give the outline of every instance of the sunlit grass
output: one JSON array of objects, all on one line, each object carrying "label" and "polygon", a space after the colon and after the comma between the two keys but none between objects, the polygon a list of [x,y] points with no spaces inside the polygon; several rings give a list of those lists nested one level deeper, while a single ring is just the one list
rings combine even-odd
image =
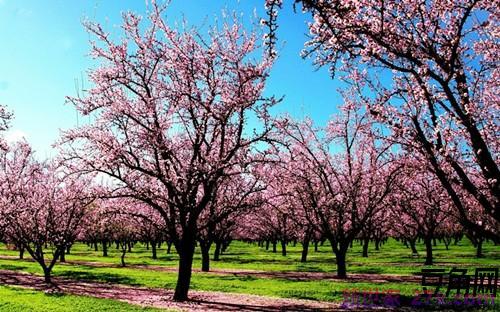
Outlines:
[{"label": "sunlit grass", "polygon": [[84,296],[78,296],[62,294],[52,295],[46,294],[40,291],[31,290],[15,287],[0,286],[0,311],[5,312],[21,311],[44,312],[50,311],[55,312],[63,312],[72,311],[77,312],[112,311],[120,312],[123,311],[127,312],[144,311],[150,312],[157,311],[166,311],[152,308],[145,308],[113,300],[105,299],[100,299]]}]

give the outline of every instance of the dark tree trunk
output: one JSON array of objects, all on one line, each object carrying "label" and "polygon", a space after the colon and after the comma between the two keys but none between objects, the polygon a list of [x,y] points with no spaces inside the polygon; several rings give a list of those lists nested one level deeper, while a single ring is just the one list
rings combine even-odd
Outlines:
[{"label": "dark tree trunk", "polygon": [[425,265],[432,265],[433,263],[433,252],[432,239],[430,238],[425,238],[424,240],[426,248],[426,256]]},{"label": "dark tree trunk", "polygon": [[72,246],[70,245],[69,244],[66,248],[66,254],[69,255],[70,255],[70,251]]},{"label": "dark tree trunk", "polygon": [[127,251],[127,246],[124,244],[123,248],[122,246],[121,262],[121,266],[124,267],[126,266],[125,260],[125,256]]},{"label": "dark tree trunk", "polygon": [[363,240],[363,244],[362,257],[368,257],[369,240],[369,238],[364,238]]},{"label": "dark tree trunk", "polygon": [[186,301],[188,298],[188,293],[190,285],[193,258],[195,247],[195,241],[194,237],[189,236],[182,239],[179,246],[176,245],[179,255],[179,266],[178,277],[175,291],[173,299],[176,301]]},{"label": "dark tree trunk", "polygon": [[152,252],[152,259],[156,260],[157,258],[157,245],[155,241],[154,240],[151,244]]},{"label": "dark tree trunk", "polygon": [[167,254],[170,254],[171,252],[172,242],[168,241],[170,242],[167,242]]},{"label": "dark tree trunk", "polygon": [[63,247],[60,254],[60,262],[64,262],[62,263],[66,262],[65,255],[65,250]]},{"label": "dark tree trunk", "polygon": [[211,243],[201,243],[200,241],[200,245],[202,256],[202,271],[205,272],[209,272],[210,268],[210,259],[209,252]]},{"label": "dark tree trunk", "polygon": [[19,259],[24,259],[24,255],[25,249],[22,245],[20,248],[19,246]]},{"label": "dark tree trunk", "polygon": [[146,250],[149,250],[149,243],[147,240],[146,245]]},{"label": "dark tree trunk", "polygon": [[446,250],[449,250],[449,246],[451,243],[451,238],[445,237],[444,236],[443,241],[445,245]]},{"label": "dark tree trunk", "polygon": [[286,256],[287,255],[286,244],[287,246],[286,240],[281,240],[282,254],[282,256]]},{"label": "dark tree trunk", "polygon": [[94,241],[93,245],[94,243],[94,251],[97,252],[98,250],[98,245],[97,241]]},{"label": "dark tree trunk", "polygon": [[272,248],[273,246],[272,251],[274,253],[278,252],[277,251],[277,247],[276,249],[277,245],[277,242],[275,241],[272,242]]},{"label": "dark tree trunk", "polygon": [[437,246],[437,242],[436,238],[433,238],[433,246],[436,247]]},{"label": "dark tree trunk", "polygon": [[413,255],[418,255],[418,252],[416,248],[416,240],[412,239],[407,241],[409,241],[409,244]]},{"label": "dark tree trunk", "polygon": [[130,242],[127,243],[128,251],[128,252],[132,252],[132,243]]},{"label": "dark tree trunk", "polygon": [[107,242],[106,240],[102,240],[102,247],[103,253],[103,257],[107,257],[108,255],[108,247]]},{"label": "dark tree trunk", "polygon": [[50,284],[52,284],[51,277],[51,269],[47,268],[48,267],[43,267],[44,275],[44,279],[45,283]]},{"label": "dark tree trunk", "polygon": [[215,244],[215,248],[213,260],[215,261],[219,261],[220,259],[221,243],[218,241],[216,241]]},{"label": "dark tree trunk", "polygon": [[221,253],[221,254],[225,253],[231,242],[231,240],[224,240],[223,242],[222,240]]},{"label": "dark tree trunk", "polygon": [[266,241],[265,247],[266,251],[269,250],[270,242],[271,241],[267,240]]},{"label": "dark tree trunk", "polygon": [[314,251],[317,252],[318,252],[318,242],[316,239],[314,242]]},{"label": "dark tree trunk", "polygon": [[331,245],[332,250],[336,257],[337,271],[337,277],[342,279],[346,279],[347,278],[346,257],[347,252],[350,242],[344,242],[345,244],[340,243],[336,242],[333,238],[329,238]]},{"label": "dark tree trunk", "polygon": [[308,252],[309,244],[309,239],[307,236],[304,240],[302,245],[303,245],[301,258],[301,262],[304,263],[307,261]]},{"label": "dark tree trunk", "polygon": [[336,254],[337,270],[337,274],[338,278],[344,279],[347,278],[346,259],[346,254],[347,250],[342,250],[341,248]]},{"label": "dark tree trunk", "polygon": [[476,248],[476,256],[477,258],[481,258],[483,257],[482,248],[483,243],[483,239],[479,239],[481,240],[478,240]]}]

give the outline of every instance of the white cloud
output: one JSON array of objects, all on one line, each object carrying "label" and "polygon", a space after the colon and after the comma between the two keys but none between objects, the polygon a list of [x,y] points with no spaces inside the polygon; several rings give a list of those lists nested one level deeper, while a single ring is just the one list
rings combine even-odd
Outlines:
[{"label": "white cloud", "polygon": [[28,137],[26,133],[20,130],[16,129],[11,129],[6,132],[4,137],[6,142],[11,143],[22,140],[23,139],[27,139],[27,137]]}]

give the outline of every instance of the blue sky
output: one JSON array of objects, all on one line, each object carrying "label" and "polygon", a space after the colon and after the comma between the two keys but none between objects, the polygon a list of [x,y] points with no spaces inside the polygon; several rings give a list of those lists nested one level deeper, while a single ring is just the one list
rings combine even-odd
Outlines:
[{"label": "blue sky", "polygon": [[[65,103],[65,96],[76,94],[75,82],[85,79],[87,70],[96,64],[87,55],[89,51],[89,36],[84,30],[81,23],[82,19],[87,18],[101,22],[106,28],[119,34],[117,27],[121,20],[121,13],[129,10],[142,13],[146,8],[144,0],[45,0],[0,0],[0,101],[16,114],[11,128],[6,135],[10,141],[24,135],[41,156],[51,156],[55,153],[50,147],[58,137],[60,129],[67,129],[76,125],[77,115],[71,105]],[[323,125],[341,101],[337,90],[341,83],[330,79],[327,69],[316,71],[310,60],[302,60],[299,55],[307,34],[306,16],[299,12],[293,13],[292,0],[285,1],[285,7],[279,17],[280,57],[274,67],[266,88],[266,94],[285,95],[284,102],[277,107],[276,112],[286,112],[297,117],[308,115]],[[173,0],[167,11],[168,22],[180,21],[184,15],[191,25],[210,24],[224,9],[243,13],[242,20],[250,25],[255,9],[258,16],[264,16],[263,0]]]}]

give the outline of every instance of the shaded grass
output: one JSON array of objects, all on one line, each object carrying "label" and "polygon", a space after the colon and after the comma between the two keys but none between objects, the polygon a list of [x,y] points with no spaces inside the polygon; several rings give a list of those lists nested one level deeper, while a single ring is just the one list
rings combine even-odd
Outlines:
[{"label": "shaded grass", "polygon": [[50,311],[59,312],[74,311],[82,312],[105,311],[128,311],[132,312],[139,311],[165,311],[152,308],[146,308],[117,301],[108,299],[100,299],[84,296],[67,295],[63,294],[52,295],[46,294],[41,291],[30,290],[16,287],[12,287],[0,286],[0,311],[10,312],[15,311],[24,311],[43,312]]}]

